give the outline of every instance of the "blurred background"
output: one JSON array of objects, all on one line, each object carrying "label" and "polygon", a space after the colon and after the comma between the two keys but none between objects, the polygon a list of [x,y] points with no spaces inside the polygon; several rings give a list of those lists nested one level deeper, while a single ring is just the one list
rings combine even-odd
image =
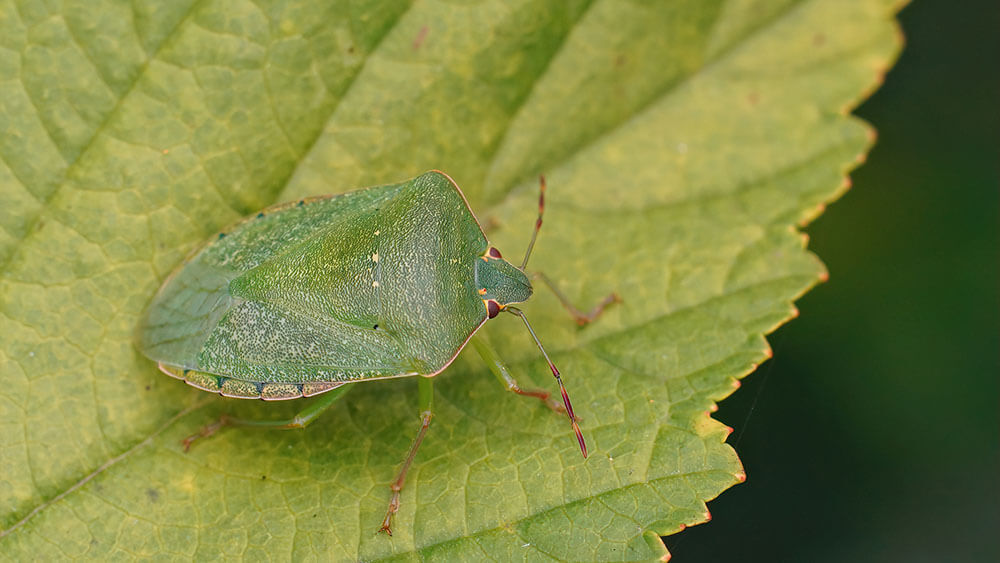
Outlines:
[{"label": "blurred background", "polygon": [[721,404],[716,417],[736,429],[730,439],[747,468],[748,480],[708,504],[714,520],[665,539],[675,561],[1000,561],[1000,388],[1000,304],[998,300],[998,216],[1000,212],[1000,3],[986,0],[955,4],[939,0],[916,0],[899,14],[907,46],[882,88],[854,112],[878,128],[879,139],[866,164],[852,174],[854,187],[809,227],[810,247],[828,266],[831,279],[797,302],[802,315],[769,337],[776,357],[744,380],[742,389]]}]

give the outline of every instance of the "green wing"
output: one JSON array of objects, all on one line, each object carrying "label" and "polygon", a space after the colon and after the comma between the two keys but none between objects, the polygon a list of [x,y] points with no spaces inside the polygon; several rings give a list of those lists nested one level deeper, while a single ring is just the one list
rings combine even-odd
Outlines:
[{"label": "green wing", "polygon": [[142,328],[140,346],[147,356],[166,365],[255,382],[339,382],[437,372],[447,365],[485,318],[485,310],[474,286],[474,263],[489,245],[459,191],[447,176],[433,171],[403,183],[280,205],[244,220],[200,249],[166,281],[149,308]]}]

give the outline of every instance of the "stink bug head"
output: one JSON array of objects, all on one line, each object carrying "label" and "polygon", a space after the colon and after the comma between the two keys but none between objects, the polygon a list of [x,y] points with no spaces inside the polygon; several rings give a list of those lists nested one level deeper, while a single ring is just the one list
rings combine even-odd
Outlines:
[{"label": "stink bug head", "polygon": [[485,302],[494,301],[499,310],[507,305],[526,301],[533,293],[532,285],[525,273],[502,258],[499,252],[494,247],[490,247],[486,253],[476,261],[475,270],[475,283],[481,297]]}]

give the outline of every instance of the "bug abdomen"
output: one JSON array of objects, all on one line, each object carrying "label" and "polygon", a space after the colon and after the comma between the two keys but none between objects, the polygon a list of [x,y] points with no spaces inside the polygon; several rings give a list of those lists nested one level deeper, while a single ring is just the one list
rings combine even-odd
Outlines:
[{"label": "bug abdomen", "polygon": [[199,389],[217,393],[227,397],[253,399],[274,400],[284,400],[305,397],[310,397],[339,387],[342,383],[328,383],[316,382],[295,384],[270,382],[266,383],[241,381],[237,379],[167,365],[159,361],[158,366],[161,371],[170,376],[183,380],[190,385]]}]

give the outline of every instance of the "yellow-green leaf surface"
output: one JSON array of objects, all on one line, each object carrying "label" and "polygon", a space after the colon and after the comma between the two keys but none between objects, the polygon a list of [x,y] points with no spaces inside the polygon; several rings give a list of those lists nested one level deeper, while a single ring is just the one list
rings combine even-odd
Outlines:
[{"label": "yellow-green leaf surface", "polygon": [[[0,370],[0,554],[13,560],[161,556],[181,558],[464,559],[650,560],[667,555],[657,536],[708,519],[705,502],[745,477],[723,426],[708,415],[769,352],[763,335],[793,315],[791,301],[825,275],[796,230],[846,187],[845,174],[869,147],[873,133],[847,111],[877,84],[899,48],[894,0],[492,1],[247,2],[237,0],[1,2],[0,7]],[[562,371],[592,449],[582,460],[566,419],[502,389],[476,355],[467,353],[436,380],[436,417],[410,475],[392,538],[376,534],[395,472],[419,425],[415,380],[363,383],[306,431],[286,432],[229,429],[183,453],[179,440],[226,411],[249,417],[286,418],[303,404],[223,400],[160,374],[132,344],[139,315],[160,283],[191,249],[227,223],[276,201],[406,179],[433,167],[445,170],[462,186],[498,248],[515,258],[527,242],[535,211],[538,172],[550,179],[546,221],[532,260],[583,307],[616,290],[625,302],[581,330],[542,288],[524,308]],[[550,374],[517,319],[503,315],[484,329],[525,385],[553,387]]]}]

